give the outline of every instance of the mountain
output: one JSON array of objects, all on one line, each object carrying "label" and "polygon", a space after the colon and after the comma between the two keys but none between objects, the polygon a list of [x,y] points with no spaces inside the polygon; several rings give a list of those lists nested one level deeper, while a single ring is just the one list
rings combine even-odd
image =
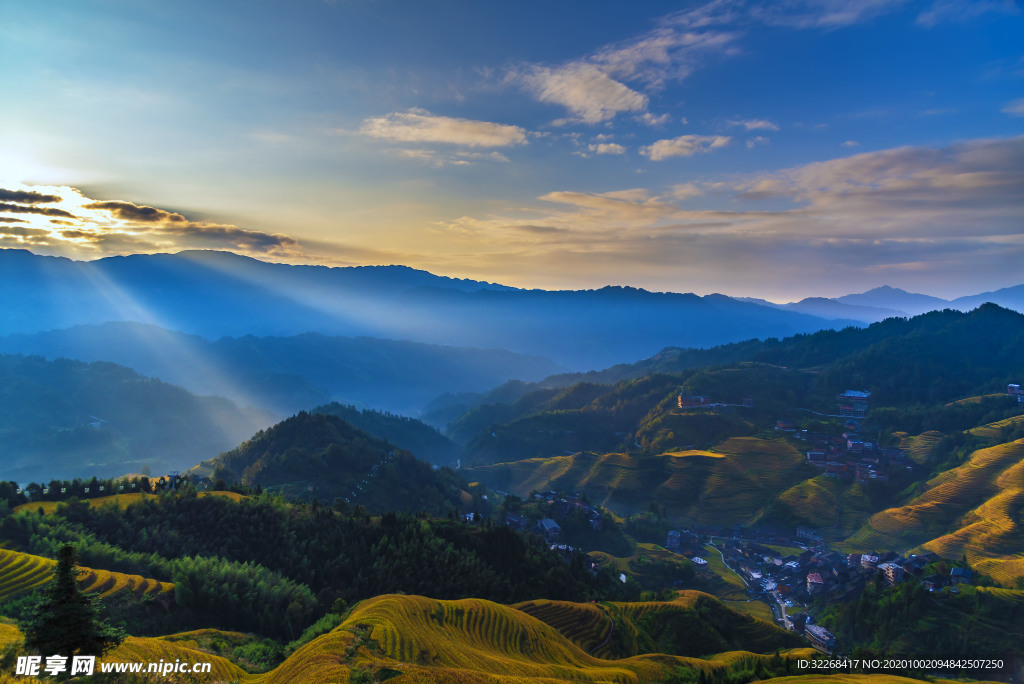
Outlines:
[{"label": "mountain", "polygon": [[198,393],[225,396],[242,405],[255,405],[280,417],[336,400],[410,413],[441,392],[481,391],[512,378],[536,380],[560,369],[552,360],[505,351],[423,344],[408,341],[341,337],[310,333],[288,337],[230,337],[209,341],[199,336],[174,332],[148,323],[112,322],[30,334],[12,334],[0,339],[0,352],[40,354],[46,357],[115,362]]},{"label": "mountain", "polygon": [[958,298],[951,303],[956,308],[963,310],[974,308],[986,302],[990,302],[1018,311],[1024,311],[1024,285],[1020,285],[982,294]]},{"label": "mountain", "polygon": [[1024,313],[1024,284],[980,294],[961,297],[954,300],[948,300],[932,296],[910,292],[889,286],[883,286],[858,294],[850,294],[835,298],[810,297],[800,301],[786,304],[776,304],[762,299],[750,298],[737,298],[742,301],[780,310],[794,311],[830,319],[851,319],[867,323],[878,322],[891,317],[910,317],[933,311],[949,308],[966,311],[976,308],[987,302]]},{"label": "mountain", "polygon": [[221,397],[199,396],[111,363],[86,363],[64,359],[47,361],[37,356],[0,355],[0,479],[49,481],[84,476],[116,476],[148,467],[157,473],[187,467],[206,454],[212,456],[233,445],[263,424],[264,416],[241,412],[235,404]]},{"label": "mountain", "polygon": [[316,497],[323,502],[331,502],[340,497],[353,506],[361,505],[374,512],[400,510],[427,511],[440,516],[464,504],[466,483],[449,469],[435,469],[385,440],[376,438],[354,427],[335,415],[301,412],[296,415],[255,435],[239,446],[201,464],[194,471],[210,475],[214,480],[239,481],[250,487],[258,487],[299,497]]},{"label": "mountain", "polygon": [[487,283],[446,278],[399,266],[344,268],[271,264],[224,252],[190,252],[105,258],[90,262],[38,256],[23,250],[0,250],[0,292],[7,304],[0,320],[0,334],[29,333],[111,321],[143,322],[207,338],[258,336],[292,336],[304,333],[397,339],[434,344],[497,349],[550,358],[567,368],[582,370],[648,356],[669,344],[702,347],[753,337],[780,337],[844,324],[792,312],[774,310],[719,295],[656,293],[631,288],[613,287],[584,291],[519,290]]},{"label": "mountain", "polygon": [[359,410],[353,406],[345,406],[334,402],[313,409],[311,413],[317,414],[334,415],[357,428],[412,453],[418,458],[439,465],[454,465],[461,451],[460,447],[443,435],[435,428],[418,420],[388,413],[370,410]]},{"label": "mountain", "polygon": [[783,309],[804,313],[828,319],[851,319],[866,322],[875,322],[898,316],[906,316],[905,312],[889,308],[860,305],[819,297],[813,297],[782,306]]},{"label": "mountain", "polygon": [[[950,301],[924,294],[912,293],[889,286],[882,286],[862,293],[847,295],[836,298],[835,301],[848,305],[881,308],[895,310],[904,316],[912,316],[949,307]],[[973,308],[988,300],[981,300]]]}]

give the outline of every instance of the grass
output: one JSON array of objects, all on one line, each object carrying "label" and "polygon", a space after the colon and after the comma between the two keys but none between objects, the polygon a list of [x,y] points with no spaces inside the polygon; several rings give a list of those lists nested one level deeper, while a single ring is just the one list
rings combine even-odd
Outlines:
[{"label": "grass", "polygon": [[757,600],[741,601],[734,601],[730,600],[724,602],[729,608],[774,625],[774,614],[770,606],[762,601]]},{"label": "grass", "polygon": [[704,557],[708,562],[706,568],[721,578],[730,590],[718,594],[719,598],[728,599],[743,600],[747,598],[747,588],[741,577],[726,566],[719,552],[715,547],[707,546],[708,550]]}]

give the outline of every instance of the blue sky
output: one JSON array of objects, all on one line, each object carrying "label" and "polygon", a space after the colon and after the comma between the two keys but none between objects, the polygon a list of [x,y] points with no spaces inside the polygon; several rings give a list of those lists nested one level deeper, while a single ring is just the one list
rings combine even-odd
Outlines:
[{"label": "blue sky", "polygon": [[950,297],[1021,284],[1024,259],[1024,11],[1018,2],[999,0],[795,0],[767,3],[727,0],[682,3],[313,1],[273,2],[0,2],[0,189],[0,245],[87,259],[116,254],[201,248],[228,249],[268,260],[336,265],[401,263],[438,273],[530,287],[577,288],[624,284],[662,290],[754,296],[783,301],[814,295],[835,296],[884,284]]}]

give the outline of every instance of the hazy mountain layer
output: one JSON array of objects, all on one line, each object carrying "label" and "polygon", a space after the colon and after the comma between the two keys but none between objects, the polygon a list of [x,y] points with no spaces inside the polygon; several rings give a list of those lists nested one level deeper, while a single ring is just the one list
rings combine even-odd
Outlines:
[{"label": "hazy mountain layer", "polygon": [[209,338],[255,336],[289,336],[311,332],[329,335],[361,336],[513,351],[552,358],[569,369],[584,370],[649,356],[667,345],[703,347],[754,337],[780,337],[838,325],[816,317],[740,302],[726,296],[660,293],[617,287],[583,291],[529,291],[440,277],[400,266],[343,268],[270,264],[224,252],[192,252],[107,258],[89,262],[37,256],[23,250],[0,250],[0,293],[8,304],[0,321],[0,334],[28,333],[110,321],[139,321]]},{"label": "hazy mountain layer", "polygon": [[40,357],[1,355],[0,360],[0,479],[45,481],[77,477],[122,475],[148,466],[156,473],[188,467],[237,443],[261,425],[263,418],[242,413],[229,399],[195,395],[183,389],[138,374],[129,369],[110,363],[85,363],[67,360],[46,361]]}]

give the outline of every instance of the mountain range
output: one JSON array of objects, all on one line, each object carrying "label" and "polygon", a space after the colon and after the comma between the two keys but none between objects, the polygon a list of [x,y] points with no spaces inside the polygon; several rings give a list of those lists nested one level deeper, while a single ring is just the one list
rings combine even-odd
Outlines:
[{"label": "mountain range", "polygon": [[0,294],[7,304],[0,319],[0,334],[30,333],[117,321],[142,322],[212,340],[224,337],[286,337],[313,332],[328,336],[367,337],[508,351],[549,358],[566,370],[587,370],[647,357],[668,345],[703,347],[756,337],[779,337],[857,323],[854,319],[838,321],[742,302],[725,296],[663,293],[619,287],[580,291],[519,290],[489,283],[446,278],[399,266],[335,268],[273,264],[225,252],[191,252],[106,258],[88,262],[38,256],[23,250],[0,250]]}]

